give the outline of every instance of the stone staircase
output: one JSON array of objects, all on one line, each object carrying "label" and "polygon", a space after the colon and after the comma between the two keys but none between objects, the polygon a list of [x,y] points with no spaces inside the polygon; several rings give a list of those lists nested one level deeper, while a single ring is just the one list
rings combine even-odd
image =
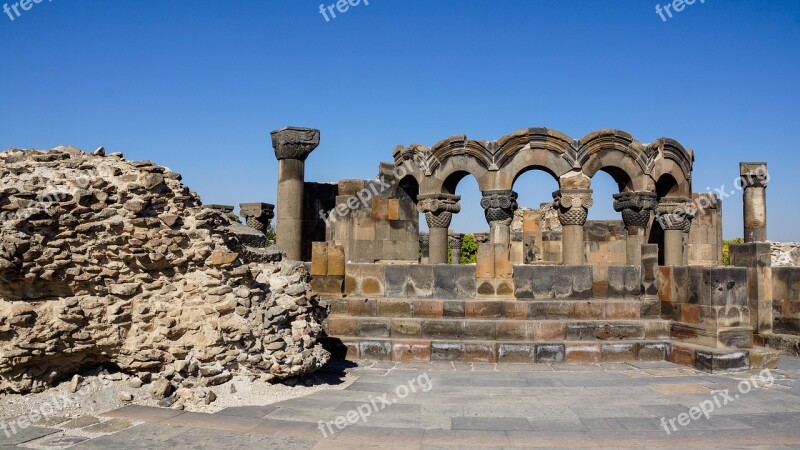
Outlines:
[{"label": "stone staircase", "polygon": [[673,339],[672,322],[648,313],[640,299],[549,300],[523,301],[514,298],[485,300],[477,299],[458,300],[330,297],[322,301],[331,309],[324,326],[328,336],[323,342],[336,358],[400,361],[445,361],[499,363],[592,363],[666,360],[711,372],[775,366],[778,353],[762,347],[721,349],[681,342]]},{"label": "stone staircase", "polygon": [[669,357],[670,321],[642,315],[641,301],[633,299],[519,301],[515,299],[469,300],[332,298],[327,301],[331,312],[325,325],[328,336],[327,344],[337,357],[352,359],[370,359],[404,361],[519,362],[556,362],[579,363],[648,360],[664,360]]}]

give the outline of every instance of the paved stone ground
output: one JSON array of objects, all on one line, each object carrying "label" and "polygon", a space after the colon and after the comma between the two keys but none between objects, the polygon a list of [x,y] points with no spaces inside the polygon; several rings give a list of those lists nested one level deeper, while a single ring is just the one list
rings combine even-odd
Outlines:
[{"label": "paved stone ground", "polygon": [[[780,368],[769,373],[775,381],[770,388],[768,379],[756,379],[760,387],[744,393],[740,383],[759,372],[712,375],[664,362],[572,366],[559,364],[537,365],[363,362],[353,369],[360,377],[344,390],[327,389],[302,398],[267,405],[229,408],[213,415],[131,406],[104,414],[103,422],[77,419],[69,426],[29,428],[9,438],[0,432],[0,448],[154,449],[154,448],[205,449],[206,448],[316,449],[350,448],[439,449],[442,448],[800,448],[800,359],[784,357]],[[677,419],[674,431],[667,422],[691,411],[690,407],[715,405],[709,420],[702,416],[682,427]],[[350,411],[370,412],[365,422],[353,412],[348,415],[355,422],[340,429]],[[385,407],[380,398],[394,403]]]}]

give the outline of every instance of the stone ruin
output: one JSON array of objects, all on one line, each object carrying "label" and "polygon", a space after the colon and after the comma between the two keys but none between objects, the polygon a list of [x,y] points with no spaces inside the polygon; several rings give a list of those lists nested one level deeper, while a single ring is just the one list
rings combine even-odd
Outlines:
[{"label": "stone ruin", "polygon": [[47,151],[11,150],[0,153],[0,307],[0,391],[37,392],[75,373],[97,366],[114,368],[147,381],[158,380],[162,396],[180,387],[212,386],[228,381],[236,370],[272,382],[311,373],[328,361],[329,355],[318,342],[323,311],[309,285],[309,275],[303,263],[287,259],[263,235],[272,213],[271,204],[244,204],[241,211],[250,227],[240,224],[226,211],[204,207],[198,196],[181,183],[181,175],[147,161],[128,161],[120,154],[84,153],[76,149],[62,147]]},{"label": "stone ruin", "polygon": [[[552,129],[530,127],[493,141],[472,140],[462,135],[449,137],[429,147],[418,144],[395,147],[392,162],[380,163],[376,179],[342,180],[337,183],[306,182],[303,178],[305,160],[320,143],[319,130],[290,127],[272,132],[272,142],[279,160],[278,221],[287,225],[277,235],[278,244],[310,264],[312,284],[332,311],[325,321],[327,347],[338,357],[401,360],[480,362],[559,362],[576,363],[639,360],[667,360],[709,371],[775,367],[779,351],[800,353],[800,267],[771,267],[770,246],[766,239],[767,163],[741,163],[739,176],[744,212],[744,244],[730,246],[731,266],[723,266],[722,202],[715,194],[692,192],[694,153],[668,137],[644,144],[622,130],[599,130],[577,140]],[[461,211],[458,183],[469,175],[477,180],[489,232],[479,238],[476,265],[448,264],[448,253],[460,254],[462,234],[449,230],[452,216]],[[531,169],[545,172],[554,179],[553,202],[535,210],[520,210],[514,181]],[[613,199],[621,221],[586,221],[593,203],[592,178],[601,171],[611,176],[620,189]],[[420,216],[426,219],[429,233],[419,233]]]},{"label": "stone ruin", "polygon": [[[239,205],[247,226],[239,223],[232,206],[202,204],[175,173],[146,161],[129,163],[118,154],[86,154],[67,147],[44,152],[13,150],[0,154],[2,228],[0,238],[0,390],[37,391],[90,365],[109,365],[171,387],[215,384],[228,380],[235,369],[250,372],[270,381],[309,373],[328,361],[330,351],[336,358],[416,361],[588,363],[664,359],[710,372],[777,366],[779,352],[800,354],[800,267],[772,267],[771,248],[766,239],[766,163],[740,163],[745,243],[730,246],[731,266],[722,266],[722,202],[713,194],[692,192],[694,153],[669,137],[643,144],[620,130],[600,130],[577,140],[545,127],[525,129],[491,142],[453,136],[428,147],[418,144],[394,149],[392,162],[380,163],[376,179],[306,182],[305,161],[320,143],[320,130],[288,126],[270,134],[278,164],[278,207],[261,202]],[[449,230],[452,215],[461,211],[458,183],[468,175],[477,179],[489,232],[478,235],[477,265],[458,264],[463,235]],[[520,207],[514,182],[528,170],[543,170],[554,179],[553,202],[534,210]],[[602,170],[620,186],[613,202],[621,221],[586,221],[593,203],[592,178]],[[274,216],[277,247],[264,236]],[[430,233],[419,233],[420,216],[426,219]]]}]

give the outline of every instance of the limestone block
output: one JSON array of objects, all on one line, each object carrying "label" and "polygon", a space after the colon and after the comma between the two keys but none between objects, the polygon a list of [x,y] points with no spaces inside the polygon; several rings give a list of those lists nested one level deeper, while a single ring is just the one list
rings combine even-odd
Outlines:
[{"label": "limestone block", "polygon": [[480,243],[478,249],[476,267],[476,278],[495,278],[495,256],[493,244],[485,243]]},{"label": "limestone block", "polygon": [[389,199],[384,197],[374,197],[372,200],[372,218],[376,220],[388,220],[388,207]]},{"label": "limestone block", "polygon": [[330,243],[329,242],[327,254],[327,275],[332,276],[345,276],[345,255],[343,246]]},{"label": "limestone block", "polygon": [[390,198],[388,202],[387,219],[393,221],[400,220],[400,200],[396,198]]},{"label": "limestone block", "polygon": [[494,244],[493,250],[494,252],[494,270],[495,278],[506,279],[511,279],[513,275],[513,266],[511,262],[511,245],[503,244]]},{"label": "limestone block", "polygon": [[311,267],[310,271],[312,276],[322,276],[327,275],[328,266],[328,262],[327,258],[328,254],[328,244],[325,242],[312,242],[312,252]]}]

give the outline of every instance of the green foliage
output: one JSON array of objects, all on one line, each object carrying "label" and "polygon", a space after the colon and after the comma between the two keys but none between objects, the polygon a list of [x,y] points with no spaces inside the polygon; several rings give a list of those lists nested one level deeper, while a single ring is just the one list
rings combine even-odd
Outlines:
[{"label": "green foliage", "polygon": [[729,246],[732,244],[740,244],[744,243],[743,238],[736,238],[732,240],[723,240],[723,248],[722,252],[723,256],[723,266],[730,266],[730,255]]},{"label": "green foliage", "polygon": [[274,226],[270,226],[266,229],[265,234],[267,238],[270,242],[276,242],[276,234]]},{"label": "green foliage", "polygon": [[466,234],[463,239],[461,249],[460,264],[469,264],[476,263],[477,257],[478,243],[475,238],[474,234]]}]

